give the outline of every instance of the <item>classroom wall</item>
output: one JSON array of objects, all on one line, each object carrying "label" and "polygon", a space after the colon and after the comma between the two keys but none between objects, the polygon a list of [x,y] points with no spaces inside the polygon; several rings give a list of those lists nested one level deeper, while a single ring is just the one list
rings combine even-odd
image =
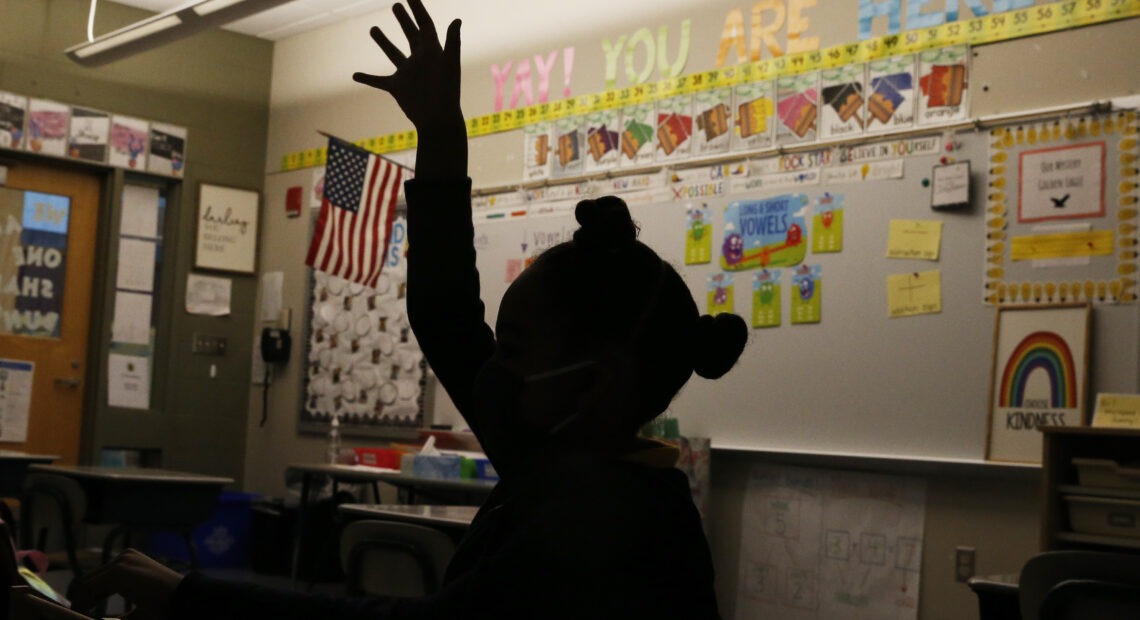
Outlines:
[{"label": "classroom wall", "polygon": [[[311,171],[277,172],[283,153],[322,146],[317,128],[354,140],[410,128],[389,98],[352,83],[347,77],[355,70],[386,71],[366,33],[372,22],[392,27],[388,14],[375,14],[280,41],[276,44],[267,159],[265,233],[275,243],[263,245],[262,269],[285,271],[285,305],[294,308],[294,337],[302,338],[306,272],[298,256],[308,239],[308,218],[286,219],[283,208],[285,192],[289,186],[311,187]],[[954,547],[975,546],[979,573],[1014,573],[1037,548],[1039,477],[1035,469],[967,469],[934,465],[908,470],[927,481],[926,532],[919,617],[927,620],[958,619],[976,615],[976,600],[965,585],[953,581]],[[711,68],[725,11],[751,6],[728,1],[642,2],[620,3],[613,10],[635,9],[619,16],[610,11],[604,21],[577,3],[550,4],[551,14],[536,8],[525,43],[514,43],[510,36],[486,37],[496,26],[479,17],[476,4],[463,16],[465,33],[463,106],[468,115],[490,113],[493,99],[490,65],[576,44],[574,95],[602,90],[600,40],[645,27],[669,26],[671,36],[685,17],[695,22],[688,72]],[[1140,84],[1125,59],[1140,53],[1140,20],[1131,20],[996,44],[980,49],[972,70],[976,113],[994,114],[1140,93]],[[810,466],[904,473],[910,465],[860,459],[835,461],[714,450],[708,532],[718,576],[718,588],[724,618],[734,617],[742,507],[748,471],[757,462],[786,462]],[[299,353],[295,353],[270,390],[270,420],[259,429],[260,391],[251,392],[246,481],[250,489],[278,494],[284,492],[283,469],[288,462],[320,459],[324,438],[299,436],[294,429],[301,390]],[[476,188],[519,183],[522,136],[509,133],[479,138],[471,142],[471,172]],[[809,13],[824,45],[850,41],[856,3],[824,0]],[[575,7],[568,13],[553,13],[563,4]]]},{"label": "classroom wall", "polygon": [[[244,473],[245,430],[256,276],[233,276],[232,315],[219,318],[192,316],[184,312],[186,277],[192,270],[198,185],[203,182],[260,190],[263,182],[272,55],[272,43],[223,31],[204,33],[151,52],[96,69],[83,68],[67,59],[62,50],[85,39],[89,3],[85,0],[0,0],[0,89],[187,127],[189,132],[185,179],[174,190],[171,202],[176,224],[164,240],[165,272],[158,304],[164,309],[166,329],[160,332],[151,411],[111,410],[102,397],[85,412],[85,451],[97,461],[101,446],[160,449],[163,467],[230,476],[240,481]],[[152,14],[109,2],[99,2],[94,31],[100,35]],[[93,312],[102,318],[102,329],[92,333],[95,361],[105,363],[114,294],[107,289],[98,294]],[[206,357],[190,354],[191,336],[198,331],[228,338],[229,349],[224,357]],[[106,235],[98,270],[107,267],[107,253],[116,251],[110,235]],[[103,366],[91,366],[87,380],[106,384]],[[209,364],[218,364],[217,379],[209,378]]]}]

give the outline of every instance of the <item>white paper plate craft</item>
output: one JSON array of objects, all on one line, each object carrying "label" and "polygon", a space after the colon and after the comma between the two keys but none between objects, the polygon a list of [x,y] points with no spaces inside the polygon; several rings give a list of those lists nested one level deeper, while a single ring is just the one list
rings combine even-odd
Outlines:
[{"label": "white paper plate craft", "polygon": [[357,296],[361,294],[364,290],[364,286],[355,282],[349,283],[349,294],[353,296]]},{"label": "white paper plate craft", "polygon": [[418,382],[404,379],[396,382],[399,398],[405,400],[412,400],[418,396],[420,389]]},{"label": "white paper plate craft", "polygon": [[333,321],[332,320],[333,328],[339,333],[345,333],[351,328],[351,319],[349,314],[343,312],[338,314],[337,314]]},{"label": "white paper plate craft", "polygon": [[332,276],[328,277],[327,287],[332,295],[340,296],[344,292],[346,281],[338,277]]},{"label": "white paper plate craft", "polygon": [[362,337],[367,335],[372,331],[373,323],[370,317],[366,315],[357,316],[355,323],[355,331],[358,337]]},{"label": "white paper plate craft", "polygon": [[390,381],[381,385],[379,389],[379,400],[386,405],[390,405],[396,401],[399,394],[398,388]]},{"label": "white paper plate craft", "polygon": [[391,287],[391,280],[389,275],[382,272],[377,280],[376,291],[382,295],[387,293]]}]

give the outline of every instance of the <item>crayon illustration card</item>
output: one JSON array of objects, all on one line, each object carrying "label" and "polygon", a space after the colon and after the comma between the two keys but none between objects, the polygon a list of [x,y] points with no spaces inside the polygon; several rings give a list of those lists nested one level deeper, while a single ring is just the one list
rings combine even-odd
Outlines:
[{"label": "crayon illustration card", "polygon": [[777,80],[777,95],[776,112],[778,119],[776,140],[781,144],[790,144],[813,141],[818,137],[819,102],[819,72],[809,72],[802,74],[782,77]]},{"label": "crayon illustration card", "polygon": [[807,196],[802,194],[786,194],[764,199],[732,202],[726,209],[724,241],[722,245],[721,268],[727,271],[733,271],[797,265],[804,260],[806,253],[806,240],[804,236],[809,202]]},{"label": "crayon illustration card", "polygon": [[870,61],[867,66],[867,76],[868,94],[867,98],[865,131],[869,133],[911,127],[914,123],[916,111],[915,96],[915,56],[908,55]]},{"label": "crayon illustration card", "polygon": [[812,220],[812,231],[811,236],[813,253],[834,253],[841,252],[843,248],[844,207],[844,198],[842,194],[833,195],[827,192],[817,199]]},{"label": "crayon illustration card", "polygon": [[144,120],[115,115],[112,119],[111,125],[110,152],[109,163],[114,166],[142,170],[146,169],[149,132],[149,124]]},{"label": "crayon illustration card", "polygon": [[857,136],[863,132],[865,109],[866,79],[865,64],[853,64],[821,71],[821,95],[822,99],[820,129],[821,138],[844,138]]},{"label": "crayon illustration card", "polygon": [[753,283],[752,328],[768,328],[781,326],[782,320],[782,312],[781,269],[764,270],[754,274]]},{"label": "crayon illustration card", "polygon": [[652,102],[628,106],[623,109],[620,136],[620,147],[621,151],[620,166],[637,166],[650,164],[654,161],[656,145],[656,107]]},{"label": "crayon illustration card", "polygon": [[747,151],[768,148],[773,144],[774,112],[774,84],[771,80],[739,84],[734,89],[735,125],[732,138],[731,151]]},{"label": "crayon illustration card", "polygon": [[75,107],[72,111],[69,133],[68,146],[68,155],[74,158],[101,163],[106,161],[107,157],[110,138],[110,116],[106,113],[85,108]]},{"label": "crayon illustration card", "polygon": [[553,156],[552,137],[552,124],[547,122],[526,125],[523,129],[524,137],[524,180],[530,181],[546,179],[551,176]]},{"label": "crayon illustration card", "polygon": [[589,114],[586,118],[586,145],[585,172],[590,173],[615,169],[618,165],[621,152],[620,136],[621,114],[619,110],[606,110]]},{"label": "crayon illustration card", "polygon": [[656,162],[672,162],[688,158],[692,152],[693,112],[691,95],[682,95],[658,101],[657,105],[656,134],[657,141]]},{"label": "crayon illustration card", "polygon": [[582,117],[575,116],[557,120],[554,124],[553,144],[554,154],[552,177],[559,178],[581,175],[584,170],[585,146],[583,124]]},{"label": "crayon illustration card", "polygon": [[685,244],[685,264],[703,264],[711,262],[713,232],[711,218],[712,211],[707,204],[690,204],[686,210],[687,222]]},{"label": "crayon illustration card", "polygon": [[733,114],[731,109],[732,103],[732,88],[720,88],[696,93],[693,97],[694,116],[696,125],[695,132],[695,154],[699,155],[723,153],[728,151],[732,136]]},{"label": "crayon illustration card", "polygon": [[150,152],[148,160],[148,170],[153,173],[179,177],[183,176],[185,160],[187,129],[176,126],[156,123],[151,126],[150,143]]},{"label": "crayon illustration card", "polygon": [[26,148],[34,152],[57,156],[63,156],[67,154],[67,139],[69,120],[71,112],[70,106],[49,100],[31,99],[28,105],[28,109],[26,126],[27,132]]},{"label": "crayon illustration card", "polygon": [[969,94],[968,81],[969,50],[965,45],[924,51],[919,54],[919,86],[921,94],[919,98],[918,125],[937,124],[967,119]]},{"label": "crayon illustration card", "polygon": [[0,91],[0,148],[19,149],[23,147],[25,119],[27,104],[27,98],[16,94]]},{"label": "crayon illustration card", "polygon": [[821,302],[822,290],[821,265],[801,265],[793,271],[790,311],[792,324],[805,324],[821,322]]},{"label": "crayon illustration card", "polygon": [[733,274],[725,273],[718,273],[707,277],[707,313],[714,316],[721,313],[734,313],[735,307],[733,285]]}]

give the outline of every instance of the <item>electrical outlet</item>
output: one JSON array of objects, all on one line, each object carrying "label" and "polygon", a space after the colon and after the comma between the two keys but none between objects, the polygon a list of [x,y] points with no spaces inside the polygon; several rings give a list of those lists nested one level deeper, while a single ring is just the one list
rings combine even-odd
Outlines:
[{"label": "electrical outlet", "polygon": [[955,563],[955,580],[958,582],[966,582],[975,575],[975,548],[960,546],[956,548]]}]

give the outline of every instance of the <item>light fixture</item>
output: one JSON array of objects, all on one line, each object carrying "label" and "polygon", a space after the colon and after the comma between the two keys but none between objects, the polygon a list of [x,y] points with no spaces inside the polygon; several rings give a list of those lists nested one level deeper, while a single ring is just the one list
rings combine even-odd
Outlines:
[{"label": "light fixture", "polygon": [[291,0],[194,0],[171,9],[65,50],[65,54],[77,63],[89,67],[101,66],[187,37],[206,29],[220,26],[262,12]]}]

